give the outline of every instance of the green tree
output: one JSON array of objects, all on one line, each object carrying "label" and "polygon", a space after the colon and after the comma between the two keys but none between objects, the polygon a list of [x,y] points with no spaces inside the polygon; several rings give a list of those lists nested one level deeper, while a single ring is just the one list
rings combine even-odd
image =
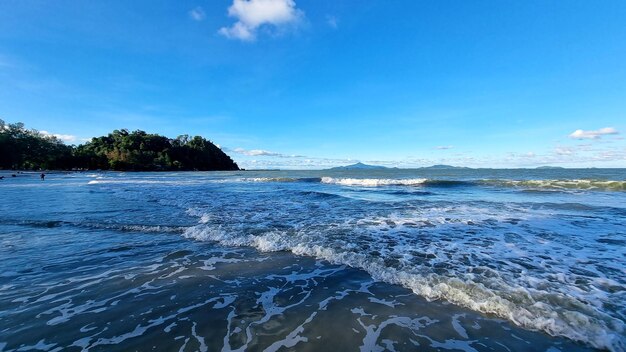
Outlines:
[{"label": "green tree", "polygon": [[139,130],[131,132],[125,129],[115,130],[106,136],[96,137],[77,147],[65,145],[55,137],[42,134],[35,130],[27,130],[22,123],[8,124],[0,119],[0,168],[7,169],[91,169],[133,171],[182,170],[239,170],[237,164],[220,149],[211,142],[199,136],[183,135],[173,139]]}]

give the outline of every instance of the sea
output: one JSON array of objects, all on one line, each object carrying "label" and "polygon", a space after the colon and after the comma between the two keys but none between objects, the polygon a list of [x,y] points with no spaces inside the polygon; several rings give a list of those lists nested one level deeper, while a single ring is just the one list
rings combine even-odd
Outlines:
[{"label": "sea", "polygon": [[376,170],[193,172],[49,172],[43,182],[37,173],[0,172],[5,178],[0,181],[0,351],[547,351],[626,351],[626,169],[450,169],[388,169]]}]

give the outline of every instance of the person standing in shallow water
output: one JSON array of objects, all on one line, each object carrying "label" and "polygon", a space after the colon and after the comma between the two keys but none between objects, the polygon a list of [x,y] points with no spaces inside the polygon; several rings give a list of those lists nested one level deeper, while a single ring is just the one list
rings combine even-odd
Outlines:
[{"label": "person standing in shallow water", "polygon": [[41,173],[40,177],[43,182],[45,180],[45,176],[47,176],[43,173]]}]

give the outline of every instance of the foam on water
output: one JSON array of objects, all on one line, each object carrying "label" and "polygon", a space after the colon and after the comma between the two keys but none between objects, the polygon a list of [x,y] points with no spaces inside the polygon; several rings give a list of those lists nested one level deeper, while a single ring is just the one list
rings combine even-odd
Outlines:
[{"label": "foam on water", "polygon": [[442,187],[460,185],[470,186],[487,185],[492,186],[543,189],[574,190],[590,190],[613,191],[626,191],[626,181],[588,180],[584,179],[568,180],[513,180],[501,179],[461,180],[429,179],[424,178],[410,179],[393,179],[371,178],[366,179],[322,177],[320,182],[330,184],[334,184],[346,186],[363,186],[367,187],[388,186],[438,186]]},{"label": "foam on water", "polygon": [[590,190],[619,191],[626,191],[626,181],[608,180],[579,179],[567,180],[508,180],[504,179],[500,180],[490,179],[477,181],[482,184],[509,187],[543,188],[552,189]]},{"label": "foam on water", "polygon": [[510,188],[519,188],[533,190],[556,190],[609,191],[626,191],[626,180],[580,179],[526,179],[522,180],[510,179],[463,179],[407,178],[361,178],[324,176],[318,177],[251,177],[221,178],[190,180],[179,179],[171,180],[161,178],[157,179],[123,179],[99,176],[94,180],[88,181],[88,185],[103,184],[122,184],[187,185],[191,184],[240,182],[247,183],[290,183],[299,182],[331,184],[346,186],[369,187],[398,186],[420,186],[425,187],[430,186],[439,187],[462,186],[490,186]]},{"label": "foam on water", "polygon": [[383,186],[396,185],[409,186],[420,185],[424,184],[428,180],[423,178],[411,179],[387,179],[369,178],[365,179],[351,178],[344,178],[322,177],[321,181],[322,183],[343,185],[346,186],[361,186],[370,187]]},{"label": "foam on water", "polygon": [[243,178],[239,179],[240,181],[245,182],[296,182],[300,180],[298,178],[282,177],[259,177],[257,178]]},{"label": "foam on water", "polygon": [[[613,270],[610,263],[602,263],[600,258],[581,263],[572,258],[572,250],[582,257],[589,257],[597,245],[585,242],[594,234],[582,225],[559,220],[543,210],[506,206],[498,208],[463,204],[397,211],[390,214],[369,216],[347,221],[330,216],[326,225],[304,226],[294,222],[289,229],[260,231],[243,229],[240,223],[234,227],[222,216],[187,229],[183,236],[196,239],[216,241],[226,246],[251,246],[261,251],[287,251],[364,269],[376,279],[403,286],[428,299],[443,299],[474,310],[499,316],[526,328],[540,330],[556,336],[563,336],[601,348],[620,350],[624,345],[624,324],[619,315],[611,315],[602,307],[618,302],[626,291],[625,283],[607,279],[607,272]],[[559,243],[555,230],[573,234],[568,243]],[[606,260],[620,260],[621,253],[604,254]],[[622,225],[615,223],[612,230],[619,231]],[[528,233],[525,237],[519,236],[520,230]],[[555,270],[563,275],[554,275]]]},{"label": "foam on water", "polygon": [[[626,271],[622,262],[626,256],[624,192],[595,192],[610,190],[621,191],[625,181],[602,181],[594,179],[571,179],[516,180],[512,178],[466,177],[408,177],[404,175],[353,175],[288,174],[258,173],[252,177],[194,176],[187,180],[177,178],[131,177],[97,180],[88,187],[130,202],[146,202],[169,209],[154,223],[127,222],[115,225],[115,230],[145,232],[178,232],[190,239],[215,242],[228,247],[252,247],[261,252],[287,251],[361,269],[377,280],[400,285],[429,300],[444,300],[475,311],[498,316],[525,328],[584,342],[594,347],[620,351],[626,349]],[[304,321],[283,339],[275,342],[273,348],[294,346],[301,341]],[[158,225],[175,207],[183,217],[190,217],[190,226]],[[279,309],[268,299],[278,293],[268,290],[256,302],[265,309],[269,321]],[[250,342],[250,330],[239,326],[234,315],[228,319],[229,333],[243,336],[244,345]],[[205,262],[202,270],[213,270],[219,265],[236,264],[240,259],[223,258]],[[441,348],[471,348],[466,340],[450,340],[449,344],[431,341]],[[462,317],[456,315],[450,325],[460,338],[472,335],[458,324]],[[406,327],[419,322],[390,318],[388,324]],[[432,187],[429,197],[415,196],[414,187]],[[515,188],[557,190],[549,193],[511,192]],[[377,328],[369,329],[364,317],[360,325],[373,340],[377,335]],[[40,227],[64,227],[68,222],[43,222]],[[394,301],[369,301],[386,307]],[[100,308],[91,305],[79,308],[92,311]],[[225,346],[241,347],[225,339]]]},{"label": "foam on water", "polygon": [[[587,342],[596,347],[619,351],[624,348],[624,326],[623,322],[603,312],[594,304],[558,292],[552,293],[547,287],[541,288],[525,287],[521,281],[510,285],[499,276],[497,271],[484,267],[476,267],[476,274],[481,271],[490,272],[492,277],[484,282],[480,282],[471,272],[458,276],[453,272],[447,272],[443,275],[436,272],[425,272],[417,266],[389,264],[388,260],[399,256],[374,257],[355,248],[351,250],[344,250],[322,240],[323,234],[301,233],[297,234],[274,231],[258,235],[245,235],[232,233],[223,229],[200,225],[186,230],[184,236],[190,238],[215,241],[228,246],[252,246],[263,252],[288,250],[298,255],[312,256],[332,263],[348,265],[365,270],[378,280],[407,287],[417,294],[431,300],[442,299],[480,312],[492,314],[505,318],[525,328],[540,330],[556,336],[564,336],[574,340]],[[548,281],[538,279],[544,285],[550,285]],[[624,285],[619,285],[620,289],[624,289]]]},{"label": "foam on water", "polygon": [[397,179],[383,178],[348,178],[324,176],[320,178],[269,177],[243,178],[233,181],[246,182],[299,182],[303,181],[312,182],[320,182],[326,184],[333,184],[345,186],[375,187],[386,186],[435,186],[439,187],[462,186],[492,186],[534,189],[571,190],[626,191],[626,181],[620,180],[573,179],[569,180],[565,179],[522,180],[502,179],[473,179],[465,180],[443,179],[415,178],[401,178]]},{"label": "foam on water", "polygon": [[[88,185],[107,184],[118,184],[143,185],[184,185],[195,184],[199,183],[198,181],[188,180],[147,180],[125,179],[99,179],[95,180],[92,180],[87,183]],[[213,180],[205,180],[201,182],[213,182]]]},{"label": "foam on water", "polygon": [[4,219],[0,220],[0,225],[11,225],[32,227],[39,228],[69,227],[73,227],[95,229],[108,229],[129,232],[166,233],[182,233],[188,227],[184,226],[154,225],[140,224],[122,224],[107,222],[73,221],[27,220]]}]

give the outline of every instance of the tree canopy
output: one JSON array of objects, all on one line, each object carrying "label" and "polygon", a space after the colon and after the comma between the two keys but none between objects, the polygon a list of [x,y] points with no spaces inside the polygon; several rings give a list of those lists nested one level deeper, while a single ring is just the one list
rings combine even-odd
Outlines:
[{"label": "tree canopy", "polygon": [[203,137],[184,135],[172,139],[156,134],[150,134],[140,130],[130,132],[126,129],[116,130],[106,136],[96,137],[90,141],[78,146],[66,145],[56,137],[31,129],[26,129],[22,123],[8,124],[0,119],[0,169],[54,169],[65,170],[76,169],[134,171],[159,171],[188,170],[208,171],[219,170],[239,170],[237,164],[219,148]]}]

